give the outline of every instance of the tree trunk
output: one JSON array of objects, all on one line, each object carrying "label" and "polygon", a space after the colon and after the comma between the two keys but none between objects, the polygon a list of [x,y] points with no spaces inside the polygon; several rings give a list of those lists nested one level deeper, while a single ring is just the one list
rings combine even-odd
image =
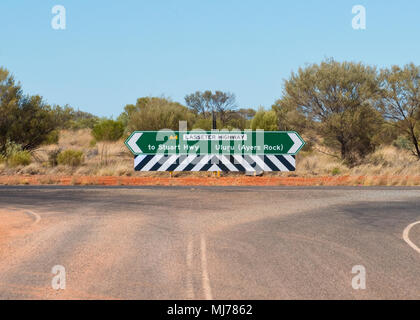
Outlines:
[{"label": "tree trunk", "polygon": [[411,135],[411,137],[415,150],[415,154],[419,159],[420,161],[420,149],[419,142],[416,136],[415,132],[414,128],[415,129],[413,125],[410,125],[409,131]]},{"label": "tree trunk", "polygon": [[416,136],[413,131],[412,133],[412,138],[415,149],[415,152],[416,154],[420,161],[420,148],[417,137]]}]

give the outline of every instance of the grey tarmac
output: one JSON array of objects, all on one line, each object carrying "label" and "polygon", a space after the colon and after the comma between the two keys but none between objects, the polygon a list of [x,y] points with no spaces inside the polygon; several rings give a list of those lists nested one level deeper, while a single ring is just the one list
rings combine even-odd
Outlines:
[{"label": "grey tarmac", "polygon": [[[420,221],[420,188],[374,187],[85,187],[57,187],[7,186],[0,188],[0,209],[3,217],[10,215],[20,225],[14,226],[13,233],[0,238],[0,299],[420,299],[420,253],[414,249],[420,246],[420,224],[413,225],[408,234],[409,244],[402,234],[407,227]],[[50,284],[54,276],[50,271],[57,265],[64,266],[66,271],[66,290],[54,290]],[[353,266],[364,266],[366,270],[366,290],[355,290],[352,286]]]}]

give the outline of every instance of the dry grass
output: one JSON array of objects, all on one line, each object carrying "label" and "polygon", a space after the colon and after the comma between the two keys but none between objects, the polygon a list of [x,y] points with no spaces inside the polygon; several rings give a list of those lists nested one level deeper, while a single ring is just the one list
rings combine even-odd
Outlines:
[{"label": "dry grass", "polygon": [[[0,163],[0,176],[19,176],[14,180],[8,177],[5,181],[9,184],[23,184],[28,183],[32,180],[23,180],[23,176],[45,176],[36,180],[41,184],[53,184],[58,182],[57,177],[86,177],[90,176],[103,177],[132,177],[165,179],[169,177],[169,173],[139,173],[133,171],[133,157],[124,144],[122,140],[117,142],[104,145],[103,143],[92,144],[93,138],[88,130],[70,131],[66,130],[61,132],[59,141],[57,145],[43,146],[33,153],[33,161],[29,166],[13,168],[7,167],[4,163]],[[297,158],[297,171],[292,173],[276,173],[266,174],[267,178],[277,179],[269,182],[279,186],[283,183],[302,185],[306,185],[307,182],[313,185],[354,185],[367,186],[380,185],[384,186],[401,185],[420,185],[420,161],[406,151],[397,149],[393,147],[384,147],[367,157],[362,165],[352,168],[348,168],[338,159],[317,151],[300,153]],[[55,149],[66,150],[70,149],[82,151],[85,157],[84,163],[80,167],[58,166],[52,167],[48,161],[48,154]],[[201,172],[203,173],[176,173],[172,176],[179,179],[213,178],[213,173]],[[229,179],[233,179],[230,183],[242,183],[234,179],[243,178],[243,174],[223,173],[222,176]],[[81,184],[90,184],[89,179],[71,178],[68,183]],[[106,164],[102,152],[106,148],[108,154]],[[123,184],[125,180],[121,180],[118,184]],[[287,181],[280,180],[287,177]]]}]

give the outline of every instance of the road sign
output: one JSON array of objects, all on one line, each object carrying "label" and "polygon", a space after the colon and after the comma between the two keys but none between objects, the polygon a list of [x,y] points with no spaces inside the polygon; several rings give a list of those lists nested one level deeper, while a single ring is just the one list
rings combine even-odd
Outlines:
[{"label": "road sign", "polygon": [[209,172],[213,171],[238,172],[261,172],[259,171],[274,172],[279,171],[286,172],[295,171],[296,167],[296,163],[295,156],[291,155],[200,155],[140,155],[135,157],[134,166],[136,171],[167,171],[171,172],[188,171],[196,172],[199,171],[205,171]]},{"label": "road sign", "polygon": [[126,145],[134,155],[217,155],[219,154],[228,155],[296,155],[301,149],[305,143],[298,133],[293,131],[287,132],[241,131],[233,132],[216,130],[211,132],[199,131],[182,132],[168,131],[136,131],[125,141]]}]

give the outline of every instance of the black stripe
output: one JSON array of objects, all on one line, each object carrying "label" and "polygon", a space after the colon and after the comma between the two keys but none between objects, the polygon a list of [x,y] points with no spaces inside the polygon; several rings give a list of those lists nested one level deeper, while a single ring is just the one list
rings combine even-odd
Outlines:
[{"label": "black stripe", "polygon": [[[232,164],[234,166],[238,169],[238,171],[242,172],[246,172],[245,166],[244,168],[241,164],[237,163],[238,161],[237,162],[233,156],[229,156],[229,159],[228,159]],[[241,158],[243,157],[241,156],[240,156]]]},{"label": "black stripe", "polygon": [[264,156],[264,162],[273,172],[280,171],[282,170],[279,168],[273,163],[272,162],[268,157],[269,156]]},{"label": "black stripe", "polygon": [[168,167],[166,171],[173,172],[171,171],[175,171],[175,170],[179,165],[185,158],[187,156],[179,156],[173,163],[173,164]]},{"label": "black stripe", "polygon": [[[184,171],[192,171],[193,168],[198,164],[197,159],[199,158],[195,157],[183,170]],[[202,158],[200,157],[199,157],[200,159]]]},{"label": "black stripe", "polygon": [[217,165],[221,170],[221,171],[225,172],[229,172],[232,170],[230,170],[224,165],[220,159],[219,160],[219,164]]},{"label": "black stripe", "polygon": [[152,160],[154,156],[152,155],[146,155],[146,157],[135,167],[135,171],[140,171]]},{"label": "black stripe", "polygon": [[213,166],[213,162],[212,164],[214,157],[211,157],[208,162],[208,163],[204,165],[200,171],[207,171]]},{"label": "black stripe", "polygon": [[264,171],[264,168],[261,168],[258,164],[258,163],[253,160],[250,156],[247,155],[244,157],[250,165],[252,167],[257,171]]},{"label": "black stripe", "polygon": [[164,156],[148,171],[158,171],[165,162],[168,161],[170,156]]},{"label": "black stripe", "polygon": [[290,171],[296,171],[296,169],[292,164],[288,162],[284,156],[280,156],[276,155],[275,157]]}]

